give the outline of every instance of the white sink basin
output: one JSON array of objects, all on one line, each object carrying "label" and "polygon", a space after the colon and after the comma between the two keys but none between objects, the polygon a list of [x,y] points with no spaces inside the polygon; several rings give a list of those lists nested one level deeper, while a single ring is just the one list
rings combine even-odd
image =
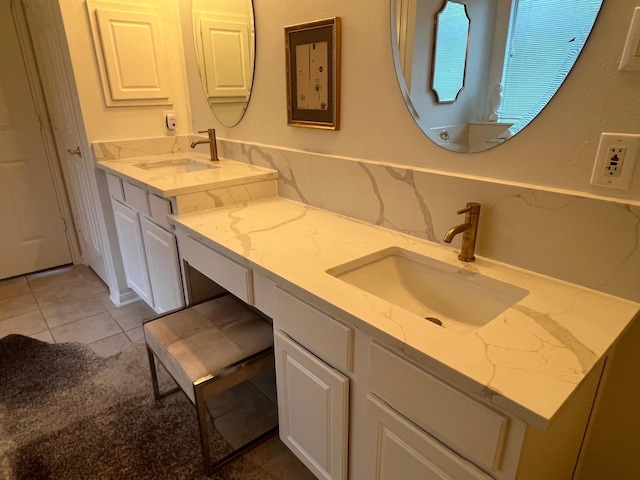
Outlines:
[{"label": "white sink basin", "polygon": [[197,160],[189,158],[180,158],[178,159],[160,161],[153,161],[138,163],[132,165],[138,168],[162,175],[172,175],[182,173],[201,171],[220,167],[202,160]]},{"label": "white sink basin", "polygon": [[419,255],[397,247],[392,247],[327,270],[327,273],[378,297],[436,323],[441,322],[442,327],[469,334],[487,323],[530,293],[522,288],[433,259]]}]

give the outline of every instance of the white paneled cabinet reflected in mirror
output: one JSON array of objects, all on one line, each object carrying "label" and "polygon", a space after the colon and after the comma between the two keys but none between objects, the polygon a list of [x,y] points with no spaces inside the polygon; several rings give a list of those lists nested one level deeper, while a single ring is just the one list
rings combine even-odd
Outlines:
[{"label": "white paneled cabinet reflected in mirror", "polygon": [[[437,144],[449,150],[459,152],[476,152],[493,148],[519,132],[544,108],[568,75],[588,38],[603,0],[569,0],[561,2],[550,0],[446,0],[443,5],[442,0],[392,0],[392,45],[398,81],[406,103],[416,122],[426,135]],[[461,38],[460,25],[464,29],[470,21],[468,40],[456,46],[455,40]]]},{"label": "white paneled cabinet reflected in mirror", "polygon": [[252,0],[193,0],[192,10],[194,42],[202,86],[209,105],[216,118],[225,126],[234,126],[241,120],[248,105],[253,79],[253,71],[255,52],[255,36]]}]

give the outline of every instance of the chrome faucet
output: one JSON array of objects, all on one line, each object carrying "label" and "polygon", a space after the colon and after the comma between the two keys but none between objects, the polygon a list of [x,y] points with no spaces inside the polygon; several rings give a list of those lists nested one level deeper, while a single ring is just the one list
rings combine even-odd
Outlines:
[{"label": "chrome faucet", "polygon": [[211,128],[205,131],[199,131],[198,133],[208,133],[208,140],[196,140],[191,143],[191,148],[195,148],[196,145],[208,143],[210,148],[211,161],[219,161],[217,150],[216,136],[215,129]]},{"label": "chrome faucet", "polygon": [[458,211],[457,214],[465,214],[465,223],[456,226],[450,229],[444,236],[443,242],[450,243],[457,234],[463,233],[460,253],[458,257],[461,261],[470,262],[476,260],[474,255],[480,209],[481,205],[479,203],[469,202],[464,209]]}]

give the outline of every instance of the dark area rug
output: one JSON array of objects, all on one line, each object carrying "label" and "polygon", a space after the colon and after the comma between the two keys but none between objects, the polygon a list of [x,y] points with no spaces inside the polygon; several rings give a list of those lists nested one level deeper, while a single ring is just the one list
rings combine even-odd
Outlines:
[{"label": "dark area rug", "polygon": [[[98,357],[89,348],[77,343],[50,344],[19,335],[10,335],[0,339],[0,480],[151,479],[270,479],[274,478],[245,458],[235,461],[210,478],[203,474],[195,409],[184,394],[177,393],[157,402],[153,398],[144,343],[139,340],[117,355],[107,358]],[[214,431],[210,446],[215,457],[230,451],[227,443]],[[170,386],[170,380],[164,378],[165,386]]]}]

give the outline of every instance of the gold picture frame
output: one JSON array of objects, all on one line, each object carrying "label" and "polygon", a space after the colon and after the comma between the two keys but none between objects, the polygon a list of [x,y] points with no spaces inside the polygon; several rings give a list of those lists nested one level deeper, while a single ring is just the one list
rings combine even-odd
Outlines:
[{"label": "gold picture frame", "polygon": [[335,130],[339,130],[340,82],[340,58],[341,24],[340,16],[327,19],[285,27],[285,34],[288,125],[292,126]]}]

